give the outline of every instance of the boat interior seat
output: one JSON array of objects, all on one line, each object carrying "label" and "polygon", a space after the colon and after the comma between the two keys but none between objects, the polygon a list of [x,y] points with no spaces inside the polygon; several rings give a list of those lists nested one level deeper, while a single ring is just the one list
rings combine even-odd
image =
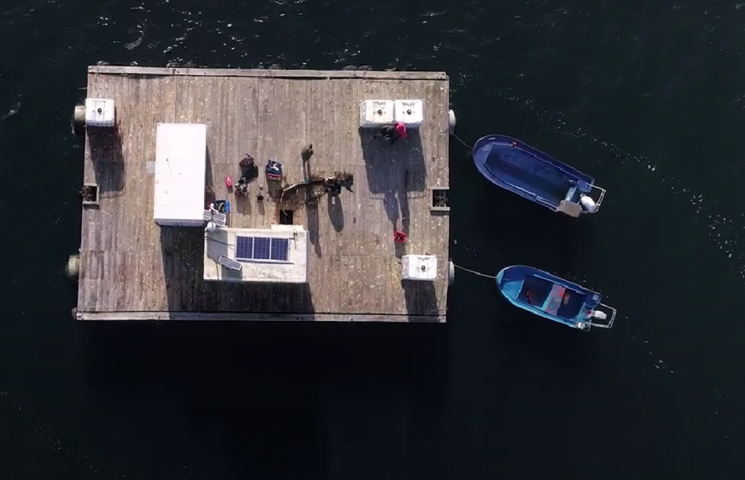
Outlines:
[{"label": "boat interior seat", "polygon": [[582,310],[585,304],[586,298],[586,294],[572,290],[567,289],[562,299],[562,303],[557,312],[557,316],[567,319],[575,318]]},{"label": "boat interior seat", "polygon": [[591,192],[592,190],[592,185],[582,180],[578,180],[577,185],[577,187],[580,193],[584,193],[587,194]]},{"label": "boat interior seat", "polygon": [[542,306],[552,290],[553,284],[546,280],[530,275],[524,279],[518,298],[518,299],[524,302],[538,307]]},{"label": "boat interior seat", "polygon": [[575,183],[571,182],[573,183],[568,190],[564,199],[565,201],[570,202],[577,203],[581,194],[588,194],[592,189],[591,185],[581,179]]},{"label": "boat interior seat", "polygon": [[579,217],[583,208],[577,203],[572,202],[564,200],[562,200],[559,205],[557,211],[561,212],[573,217]]},{"label": "boat interior seat", "polygon": [[577,192],[577,187],[576,185],[572,185],[568,190],[564,200],[568,202],[574,202],[574,197]]}]

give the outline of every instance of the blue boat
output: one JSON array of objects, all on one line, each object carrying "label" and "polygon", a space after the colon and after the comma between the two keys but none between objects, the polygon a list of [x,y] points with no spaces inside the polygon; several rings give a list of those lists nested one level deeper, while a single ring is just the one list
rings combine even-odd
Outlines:
[{"label": "blue boat", "polygon": [[560,212],[576,218],[582,214],[597,213],[605,195],[605,190],[595,185],[593,178],[537,149],[532,147],[517,139],[502,135],[488,135],[478,140],[473,147],[473,156],[476,167],[483,176],[496,185],[556,212]]},{"label": "blue boat", "polygon": [[598,293],[533,267],[519,265],[507,267],[500,271],[496,278],[498,289],[513,305],[534,314],[583,331],[589,331],[591,327],[612,328],[617,313],[616,309],[600,303],[602,296]]}]

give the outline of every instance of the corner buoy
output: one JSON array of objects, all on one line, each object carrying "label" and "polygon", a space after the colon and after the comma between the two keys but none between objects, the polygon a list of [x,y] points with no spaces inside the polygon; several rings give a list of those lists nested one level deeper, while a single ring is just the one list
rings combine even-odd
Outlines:
[{"label": "corner buoy", "polygon": [[448,112],[448,117],[450,134],[455,132],[456,124],[456,117],[455,113],[451,108]]},{"label": "corner buoy", "polygon": [[66,274],[69,280],[74,282],[78,280],[80,260],[79,255],[71,255],[68,260],[66,267]]},{"label": "corner buoy", "polygon": [[453,285],[453,284],[455,280],[455,267],[454,263],[450,260],[448,263],[448,286]]},{"label": "corner buoy", "polygon": [[72,127],[74,135],[82,136],[85,132],[85,120],[86,108],[85,104],[79,104],[75,106],[74,111],[72,122]]},{"label": "corner buoy", "polygon": [[73,307],[71,310],[71,315],[74,320],[77,320],[77,307]]}]

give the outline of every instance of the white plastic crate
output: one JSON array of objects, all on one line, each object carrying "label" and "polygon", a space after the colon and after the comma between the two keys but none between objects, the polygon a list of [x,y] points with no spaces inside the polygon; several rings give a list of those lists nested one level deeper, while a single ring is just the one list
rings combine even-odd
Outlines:
[{"label": "white plastic crate", "polygon": [[433,255],[404,255],[402,258],[402,278],[406,280],[427,281],[434,281],[437,277],[437,257]]},{"label": "white plastic crate", "polygon": [[405,124],[407,128],[417,129],[423,124],[423,104],[422,100],[413,99],[411,100],[396,100],[394,103],[394,121],[401,122]]},{"label": "white plastic crate", "polygon": [[360,106],[360,128],[374,128],[392,124],[394,121],[394,102],[390,100],[364,100]]},{"label": "white plastic crate", "polygon": [[115,109],[115,102],[111,99],[87,98],[85,104],[86,109],[85,118],[85,122],[86,126],[95,127],[114,127],[116,122]]}]

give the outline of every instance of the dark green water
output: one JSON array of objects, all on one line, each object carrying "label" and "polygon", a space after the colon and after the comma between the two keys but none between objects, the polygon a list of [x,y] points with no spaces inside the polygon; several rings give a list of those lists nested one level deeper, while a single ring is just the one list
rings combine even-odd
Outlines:
[{"label": "dark green water", "polygon": [[[680,478],[735,479],[745,478],[745,316],[740,309],[745,293],[745,205],[741,197],[745,171],[745,8],[734,2],[531,1],[527,2],[392,2],[302,1],[243,2],[7,1],[0,8],[0,175],[6,212],[0,326],[0,478],[261,479],[485,479],[506,478],[641,479]],[[441,329],[403,327],[354,329],[339,325],[291,327],[236,325],[89,326],[75,323],[68,313],[76,298],[63,273],[64,261],[79,246],[79,190],[82,177],[82,149],[68,129],[72,106],[84,96],[86,65],[99,62],[161,66],[172,60],[214,67],[248,67],[279,62],[288,68],[338,68],[349,63],[367,63],[379,68],[445,70],[450,74],[460,136],[470,142],[487,133],[510,134],[594,174],[609,193],[601,214],[573,223],[497,190],[477,175],[464,148],[453,142],[451,165],[453,261],[489,273],[512,263],[532,264],[601,290],[620,311],[616,329],[584,335],[516,313],[501,302],[489,280],[460,274],[452,290],[449,326]]]}]

